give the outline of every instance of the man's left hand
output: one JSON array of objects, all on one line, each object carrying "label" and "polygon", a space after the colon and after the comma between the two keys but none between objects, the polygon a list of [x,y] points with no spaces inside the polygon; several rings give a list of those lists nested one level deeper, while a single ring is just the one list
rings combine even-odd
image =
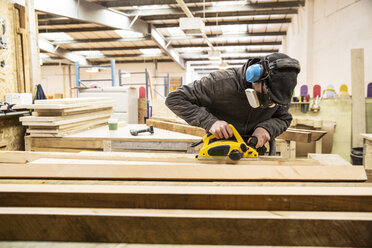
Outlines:
[{"label": "man's left hand", "polygon": [[257,127],[254,131],[252,135],[252,136],[256,136],[258,140],[256,147],[256,148],[260,148],[261,147],[267,142],[270,140],[270,135],[267,130],[261,127]]}]

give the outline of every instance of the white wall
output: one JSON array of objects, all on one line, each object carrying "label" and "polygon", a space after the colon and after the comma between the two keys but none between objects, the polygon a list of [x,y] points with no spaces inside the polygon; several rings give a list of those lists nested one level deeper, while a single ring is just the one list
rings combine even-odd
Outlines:
[{"label": "white wall", "polygon": [[288,30],[287,37],[286,48],[281,50],[287,50],[289,55],[300,60],[302,70],[299,76],[298,85],[296,89],[296,94],[299,95],[299,89],[302,84],[307,84],[311,90],[313,85],[318,84],[324,89],[329,84],[333,84],[338,93],[341,84],[346,84],[349,88],[349,93],[351,93],[351,49],[364,48],[364,57],[365,85],[372,81],[372,0],[307,0],[305,7],[300,9],[297,17],[295,17]]}]

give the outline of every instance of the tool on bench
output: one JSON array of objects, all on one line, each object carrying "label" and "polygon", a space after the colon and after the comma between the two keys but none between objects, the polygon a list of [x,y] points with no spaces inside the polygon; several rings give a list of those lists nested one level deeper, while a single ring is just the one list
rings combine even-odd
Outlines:
[{"label": "tool on bench", "polygon": [[153,124],[152,126],[151,124],[148,128],[140,130],[132,129],[130,130],[130,134],[134,136],[136,136],[140,133],[146,132],[150,132],[150,134],[153,134],[154,132]]},{"label": "tool on bench", "polygon": [[192,144],[191,146],[194,147],[202,143],[204,143],[197,157],[199,159],[227,158],[228,158],[234,161],[240,160],[242,158],[258,158],[258,152],[254,148],[249,146],[245,143],[243,139],[234,127],[230,123],[229,125],[233,133],[233,137],[230,139],[218,139],[212,134],[208,132],[202,139],[201,141]]},{"label": "tool on bench", "polygon": [[[232,124],[228,124],[233,132],[233,137],[230,139],[218,139],[212,134],[208,132],[201,140],[192,144],[191,147],[195,147],[203,142],[203,146],[199,153],[199,154],[195,156],[199,159],[213,159],[217,158],[228,159],[235,161],[242,159],[240,158],[249,159],[258,159],[258,155],[264,155],[266,151],[266,146],[261,147],[256,150],[255,147],[258,141],[257,137],[251,136],[247,145],[241,136]],[[269,156],[274,156],[276,153],[276,146],[275,139],[269,140]]]},{"label": "tool on bench", "polygon": [[0,101],[0,113],[7,113],[14,112],[16,111],[12,109],[15,104],[7,103],[9,102],[4,102],[4,103],[3,105]]}]

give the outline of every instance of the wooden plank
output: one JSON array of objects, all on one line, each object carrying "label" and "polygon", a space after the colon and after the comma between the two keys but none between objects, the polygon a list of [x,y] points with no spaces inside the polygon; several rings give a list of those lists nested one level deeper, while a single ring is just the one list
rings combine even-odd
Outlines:
[{"label": "wooden plank", "polygon": [[104,97],[100,98],[94,97],[85,97],[83,98],[71,98],[55,99],[39,100],[35,100],[34,104],[50,104],[48,105],[59,104],[67,105],[74,104],[78,104],[85,103],[83,104],[89,103],[89,104],[93,103],[97,103],[97,101],[102,102],[108,101],[112,101],[113,99],[109,97]]},{"label": "wooden plank", "polygon": [[197,136],[202,137],[206,134],[206,131],[204,129],[197,127],[192,126],[185,124],[170,123],[170,122],[163,121],[151,119],[147,119],[146,121],[146,125],[152,125],[157,128],[183,133]]},{"label": "wooden plank", "polygon": [[31,137],[64,137],[67,135],[73,134],[78,132],[96,128],[107,125],[107,118],[102,119],[94,120],[93,120],[88,123],[90,124],[86,124],[78,126],[74,128],[66,129],[64,131],[56,133],[50,133],[46,132],[42,133],[35,133],[28,131],[29,132]]},{"label": "wooden plank", "polygon": [[[89,115],[80,116],[67,118],[54,121],[38,121],[40,120],[34,121],[30,121],[30,119],[25,119],[22,121],[22,125],[27,126],[57,126],[82,122],[83,122],[96,119],[105,118],[109,118],[112,112],[112,109],[108,111],[101,112],[99,113],[93,112]],[[35,117],[30,117],[33,118]],[[41,118],[43,117],[38,117]]]},{"label": "wooden plank", "polygon": [[[102,100],[98,97],[96,101],[74,103],[68,104],[60,104],[56,103],[50,104],[37,104],[19,105],[15,105],[12,109],[17,109],[21,108],[22,109],[27,108],[25,109],[45,110],[62,110],[66,109],[83,108],[89,108],[94,107],[98,105],[101,107],[107,107],[112,106],[116,103],[112,99],[106,100]],[[54,101],[52,100],[45,100],[48,101]],[[61,99],[56,99],[59,100]]]},{"label": "wooden plank", "polygon": [[189,154],[165,153],[155,153],[133,152],[100,152],[84,151],[77,154],[75,153],[51,152],[35,152],[13,151],[0,151],[0,160],[4,163],[27,163],[42,158],[78,159],[93,160],[107,160],[130,161],[168,162],[179,162],[207,164],[224,163],[233,163],[237,165],[274,165],[278,166],[283,165],[289,166],[290,165],[305,165],[312,166],[321,164],[317,160],[309,159],[301,159],[291,160],[280,158],[260,157],[260,160],[248,160],[242,159],[238,161],[208,160],[196,160],[195,155]]},{"label": "wooden plank", "polygon": [[66,120],[70,119],[74,119],[81,118],[89,116],[96,115],[112,113],[113,111],[111,107],[103,110],[80,114],[67,116],[34,116],[36,115],[30,116],[24,116],[19,118],[20,121],[23,122],[54,122]]},{"label": "wooden plank", "polygon": [[366,133],[366,123],[365,100],[365,87],[364,64],[364,49],[351,49],[351,72],[352,94],[352,147],[363,147],[363,142],[360,136],[361,133]]},{"label": "wooden plank", "polygon": [[93,139],[85,138],[76,139],[67,137],[59,138],[41,138],[25,136],[25,142],[27,141],[31,149],[40,148],[57,148],[78,149],[82,150],[87,149],[97,149],[102,150],[103,148],[102,140],[97,140]]},{"label": "wooden plank", "polygon": [[66,129],[70,129],[75,128],[84,125],[90,126],[88,125],[92,124],[96,124],[97,122],[102,123],[102,121],[107,123],[108,122],[108,118],[107,116],[105,117],[96,119],[88,120],[90,121],[78,122],[74,123],[66,124],[55,126],[49,125],[51,126],[34,125],[36,126],[28,126],[28,130],[44,130],[48,131],[55,130],[62,132],[68,130]]},{"label": "wooden plank", "polygon": [[294,212],[278,211],[274,212],[262,211],[184,210],[116,209],[55,208],[0,208],[0,240],[59,241],[134,243],[159,244],[249,245],[316,246],[356,246],[368,247],[372,246],[372,213],[344,212]]},{"label": "wooden plank", "polygon": [[372,188],[368,187],[294,187],[272,186],[168,186],[154,185],[150,186],[142,185],[78,185],[22,184],[0,184],[0,207],[74,207],[97,208],[131,208],[154,209],[183,209],[228,210],[255,210],[278,211],[337,211],[372,212]]},{"label": "wooden plank", "polygon": [[281,139],[288,140],[292,141],[310,143],[311,141],[311,131],[309,130],[298,129],[288,128],[288,129],[276,138]]},{"label": "wooden plank", "polygon": [[140,161],[136,162],[128,161],[127,164],[108,164],[104,162],[92,164],[92,161],[82,161],[78,164],[50,164],[46,163],[34,164],[0,164],[0,178],[20,178],[75,179],[119,179],[142,180],[165,180],[224,181],[274,180],[289,181],[363,181],[367,180],[366,172],[363,167],[345,166],[281,166],[259,165],[247,165],[213,164],[164,164],[153,162],[144,162]]}]

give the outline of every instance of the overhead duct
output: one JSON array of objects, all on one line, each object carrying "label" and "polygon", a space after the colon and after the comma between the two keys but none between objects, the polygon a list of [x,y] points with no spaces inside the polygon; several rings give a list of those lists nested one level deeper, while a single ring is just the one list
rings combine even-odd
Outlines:
[{"label": "overhead duct", "polygon": [[201,35],[201,37],[204,33],[205,25],[202,19],[198,17],[194,17],[188,18],[190,17],[186,18],[180,18],[179,21],[181,30],[187,35]]}]

